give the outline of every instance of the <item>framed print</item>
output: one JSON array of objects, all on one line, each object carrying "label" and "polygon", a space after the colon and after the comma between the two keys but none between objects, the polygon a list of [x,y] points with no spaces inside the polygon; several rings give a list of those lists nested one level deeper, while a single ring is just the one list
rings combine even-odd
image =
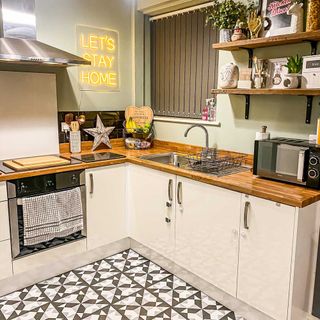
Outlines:
[{"label": "framed print", "polygon": [[288,9],[289,9],[293,2],[293,0],[263,0],[262,3],[262,13],[261,11],[262,16],[268,20],[270,20],[271,24],[270,28],[266,31],[265,31],[263,36],[267,37],[272,36],[292,33],[291,24],[292,16],[287,14]]},{"label": "framed print", "polygon": [[269,59],[269,64],[268,68],[269,72],[269,75],[267,83],[267,87],[273,89],[283,89],[285,88],[284,84],[285,76],[288,72],[288,68],[284,66],[287,64],[287,58],[279,58],[275,59]]}]

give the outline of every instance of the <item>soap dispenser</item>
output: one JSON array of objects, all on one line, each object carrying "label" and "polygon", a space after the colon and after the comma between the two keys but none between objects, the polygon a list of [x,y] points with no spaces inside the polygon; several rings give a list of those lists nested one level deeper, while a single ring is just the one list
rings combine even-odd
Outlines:
[{"label": "soap dispenser", "polygon": [[267,132],[267,126],[262,126],[260,132],[256,132],[256,140],[265,140],[270,139],[270,134],[271,133]]}]

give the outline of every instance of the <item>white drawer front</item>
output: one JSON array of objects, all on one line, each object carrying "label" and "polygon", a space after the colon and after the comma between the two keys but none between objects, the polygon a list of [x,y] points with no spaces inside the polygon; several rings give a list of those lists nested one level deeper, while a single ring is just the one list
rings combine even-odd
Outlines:
[{"label": "white drawer front", "polygon": [[11,254],[11,250],[10,241],[8,240],[9,241],[4,241],[0,242],[0,280],[7,278],[12,276],[12,267]]},{"label": "white drawer front", "polygon": [[0,201],[6,201],[7,199],[7,193],[6,182],[0,182]]},{"label": "white drawer front", "polygon": [[3,201],[5,202],[0,202],[0,241],[7,240],[11,239],[10,238],[9,224],[8,213],[8,208],[7,201]]}]

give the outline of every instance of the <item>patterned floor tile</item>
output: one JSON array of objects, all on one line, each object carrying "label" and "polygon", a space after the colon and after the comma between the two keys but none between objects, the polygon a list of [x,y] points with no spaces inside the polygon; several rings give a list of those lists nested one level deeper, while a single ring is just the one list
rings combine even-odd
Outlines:
[{"label": "patterned floor tile", "polygon": [[222,305],[190,285],[132,250],[128,250],[113,256],[76,269],[15,292],[0,298],[0,320],[42,320],[57,319],[78,320],[82,319],[95,320],[164,320],[168,319],[177,320],[200,320],[204,319],[221,320],[244,320]]}]

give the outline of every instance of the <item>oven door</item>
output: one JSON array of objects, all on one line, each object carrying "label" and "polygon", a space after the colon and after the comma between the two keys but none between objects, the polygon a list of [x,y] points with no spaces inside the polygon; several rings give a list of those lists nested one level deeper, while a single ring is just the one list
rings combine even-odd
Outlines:
[{"label": "oven door", "polygon": [[75,233],[64,238],[56,238],[50,241],[36,245],[30,246],[24,246],[23,240],[24,236],[23,209],[22,211],[22,198],[13,198],[9,199],[9,215],[11,234],[11,244],[12,258],[15,259],[19,258],[58,246],[62,245],[78,240],[85,238],[87,234],[86,203],[86,190],[84,185],[80,186],[81,194],[82,207],[83,211],[84,227],[82,230]]},{"label": "oven door", "polygon": [[255,173],[260,176],[279,180],[304,185],[306,184],[306,175],[308,160],[309,148],[285,144],[280,144],[268,141],[260,141],[256,156]]}]

